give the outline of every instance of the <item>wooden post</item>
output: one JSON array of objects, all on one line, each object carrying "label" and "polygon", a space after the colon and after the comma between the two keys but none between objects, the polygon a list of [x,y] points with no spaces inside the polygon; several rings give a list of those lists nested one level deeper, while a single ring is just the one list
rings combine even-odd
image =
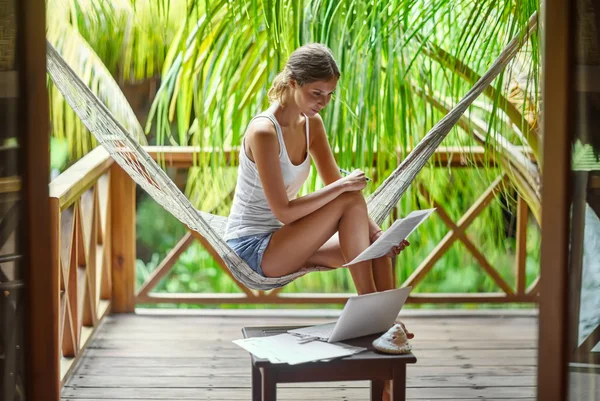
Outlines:
[{"label": "wooden post", "polygon": [[15,51],[15,67],[9,69],[18,72],[16,108],[12,114],[16,122],[14,132],[8,132],[19,139],[19,170],[22,180],[23,218],[19,224],[19,247],[24,257],[20,269],[25,278],[25,294],[24,335],[19,344],[24,353],[24,391],[28,401],[60,401],[59,326],[59,283],[58,272],[52,264],[53,250],[51,242],[51,212],[54,221],[56,209],[50,210],[48,181],[50,161],[49,145],[48,94],[46,88],[46,48],[45,31],[46,19],[44,2],[40,0],[24,0],[12,2],[15,6],[14,21],[9,11],[7,24],[13,24],[16,35],[11,37],[10,29],[5,30],[4,42],[13,42]]},{"label": "wooden post", "polygon": [[518,195],[517,210],[516,257],[515,270],[516,268],[515,277],[516,281],[515,290],[517,294],[521,295],[525,294],[526,280],[526,259],[527,251],[526,247],[527,235],[528,211],[529,211],[528,206],[524,199]]},{"label": "wooden post", "polygon": [[110,223],[111,249],[112,295],[112,313],[130,313],[135,311],[135,299],[134,295],[135,285],[136,235],[135,224],[136,220],[135,193],[135,183],[117,163],[111,167],[110,176],[110,208],[111,212]]},{"label": "wooden post", "polygon": [[544,128],[542,182],[542,206],[541,217],[542,229],[540,272],[538,371],[537,376],[537,401],[564,401],[568,399],[568,346],[567,342],[568,314],[568,274],[570,218],[569,214],[571,198],[570,162],[571,154],[570,136],[575,125],[573,109],[572,76],[574,53],[572,41],[574,31],[571,26],[573,6],[569,0],[547,0],[545,4],[545,19],[542,25],[545,29],[544,63],[543,100],[542,124]]}]

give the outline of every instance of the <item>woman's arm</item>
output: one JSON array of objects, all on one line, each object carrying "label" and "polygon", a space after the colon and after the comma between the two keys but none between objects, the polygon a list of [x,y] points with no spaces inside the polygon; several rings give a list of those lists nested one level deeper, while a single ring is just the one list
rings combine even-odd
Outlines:
[{"label": "woman's arm", "polygon": [[[326,186],[336,184],[334,183],[342,178],[339,169],[328,141],[324,126],[321,118],[318,114],[311,118],[311,124],[310,128],[311,136],[310,152],[318,171],[319,175]],[[369,234],[372,243],[377,237],[375,234],[382,231],[380,227],[371,219],[369,219]]]},{"label": "woman's arm", "polygon": [[257,121],[249,131],[246,137],[250,151],[250,155],[253,159],[257,167],[260,180],[264,190],[267,201],[275,217],[286,225],[315,211],[330,202],[344,192],[354,190],[361,189],[366,183],[364,175],[354,174],[310,194],[290,201],[286,192],[279,160],[279,145],[275,129],[271,124]]}]

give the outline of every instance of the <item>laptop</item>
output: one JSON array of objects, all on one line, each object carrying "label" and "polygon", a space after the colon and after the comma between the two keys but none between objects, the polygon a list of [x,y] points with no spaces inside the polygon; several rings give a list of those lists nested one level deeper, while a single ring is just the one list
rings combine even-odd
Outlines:
[{"label": "laptop", "polygon": [[406,287],[396,289],[350,297],[347,302],[337,322],[324,324],[289,330],[288,333],[301,337],[301,340],[318,340],[330,343],[386,331],[394,325],[396,319],[410,292],[413,287]]}]

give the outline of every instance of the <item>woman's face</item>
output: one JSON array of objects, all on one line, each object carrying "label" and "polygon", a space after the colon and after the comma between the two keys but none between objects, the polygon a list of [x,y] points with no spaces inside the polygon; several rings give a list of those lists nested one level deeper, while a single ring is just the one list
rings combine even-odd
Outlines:
[{"label": "woman's face", "polygon": [[302,112],[310,118],[320,112],[329,102],[331,100],[331,96],[336,89],[338,78],[333,75],[328,81],[318,81],[310,83],[307,83],[301,86],[294,81],[292,81],[293,95],[296,103]]}]

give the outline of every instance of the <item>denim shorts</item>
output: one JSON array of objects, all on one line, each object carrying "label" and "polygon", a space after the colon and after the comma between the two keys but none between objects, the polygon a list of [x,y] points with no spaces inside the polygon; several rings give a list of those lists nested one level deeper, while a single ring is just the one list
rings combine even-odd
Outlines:
[{"label": "denim shorts", "polygon": [[263,256],[272,236],[272,233],[268,233],[264,234],[251,235],[234,239],[227,240],[227,244],[256,272],[262,276],[264,276],[261,266]]}]

